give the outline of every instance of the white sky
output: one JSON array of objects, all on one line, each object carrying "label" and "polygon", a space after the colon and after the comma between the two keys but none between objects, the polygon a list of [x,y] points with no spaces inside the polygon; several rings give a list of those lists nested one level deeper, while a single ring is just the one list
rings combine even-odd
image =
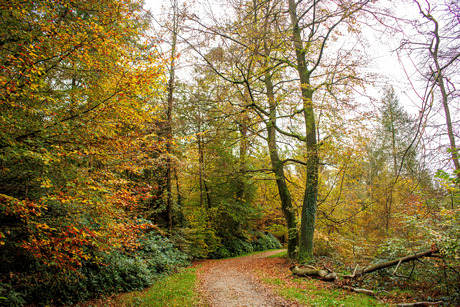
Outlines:
[{"label": "white sky", "polygon": [[145,0],[145,8],[150,9],[153,14],[157,14],[155,13],[161,10],[161,6],[168,0]]},{"label": "white sky", "polygon": [[[396,47],[396,41],[393,45],[388,41],[384,42],[380,41],[377,35],[372,33],[372,30],[368,31],[365,31],[366,35],[372,36],[368,39],[372,43],[369,47],[369,52],[372,56],[372,67],[381,74],[385,76],[389,82],[393,84],[402,97],[405,90],[409,94],[410,89],[407,88],[407,78],[400,64],[397,59],[396,53],[392,52]],[[145,8],[150,10],[155,17],[159,17],[165,13],[165,8],[167,8],[173,0],[145,0]],[[209,6],[213,2],[217,3],[219,1],[208,0],[204,0],[205,5]],[[411,108],[417,107],[412,103],[408,101],[407,104],[412,104]],[[411,96],[408,100],[413,100],[416,98]],[[404,7],[406,14],[410,12]],[[408,63],[406,68],[410,68]],[[417,13],[414,9],[415,15]]]}]

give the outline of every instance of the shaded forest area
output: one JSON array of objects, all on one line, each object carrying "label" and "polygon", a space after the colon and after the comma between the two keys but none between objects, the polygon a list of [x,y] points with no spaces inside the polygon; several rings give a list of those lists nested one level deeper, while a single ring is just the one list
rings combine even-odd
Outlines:
[{"label": "shaded forest area", "polygon": [[[389,288],[418,289],[454,305],[460,302],[460,167],[457,147],[459,132],[460,5],[454,1],[286,0],[221,0],[218,6],[172,0],[158,12],[148,11],[143,1],[131,0],[0,0],[0,306],[70,304],[107,294],[143,289],[163,275],[198,258],[222,258],[285,246],[292,262],[317,265],[328,273],[333,270],[353,277],[350,285],[378,291]],[[406,80],[401,84],[377,69],[378,55],[372,53],[373,40],[392,47],[393,66]],[[380,268],[368,278],[364,273],[371,265]],[[411,13],[403,18],[397,14],[401,7]],[[397,267],[379,269],[392,260]],[[420,251],[437,257],[418,258]],[[397,261],[408,256],[410,261]]]}]

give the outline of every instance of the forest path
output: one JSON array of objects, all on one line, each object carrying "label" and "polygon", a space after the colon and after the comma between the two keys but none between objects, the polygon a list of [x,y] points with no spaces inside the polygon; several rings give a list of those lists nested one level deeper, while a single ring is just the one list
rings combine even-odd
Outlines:
[{"label": "forest path", "polygon": [[258,279],[254,271],[270,265],[277,258],[266,258],[272,255],[282,252],[284,250],[276,250],[235,258],[216,260],[207,260],[201,261],[196,264],[200,286],[200,291],[207,300],[208,304],[212,307],[249,306],[298,306],[298,304],[286,300],[278,296],[268,287],[262,284]]}]

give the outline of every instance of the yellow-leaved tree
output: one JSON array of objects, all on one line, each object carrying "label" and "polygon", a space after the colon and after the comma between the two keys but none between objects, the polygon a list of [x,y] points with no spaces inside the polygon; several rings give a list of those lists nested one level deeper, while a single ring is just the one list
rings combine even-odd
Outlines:
[{"label": "yellow-leaved tree", "polygon": [[[28,283],[45,282],[79,269],[85,261],[99,262],[97,252],[121,248],[136,248],[138,230],[154,226],[137,220],[137,208],[149,186],[129,180],[136,176],[141,176],[143,165],[149,162],[148,150],[155,144],[154,123],[156,119],[155,99],[163,89],[163,60],[154,50],[155,40],[148,35],[149,20],[139,0],[104,0],[100,1],[72,0],[2,1],[0,5],[0,148],[0,243],[2,247],[0,280],[16,285],[21,281]],[[56,274],[29,273],[35,269],[25,268],[33,262],[46,269],[41,270]]]}]

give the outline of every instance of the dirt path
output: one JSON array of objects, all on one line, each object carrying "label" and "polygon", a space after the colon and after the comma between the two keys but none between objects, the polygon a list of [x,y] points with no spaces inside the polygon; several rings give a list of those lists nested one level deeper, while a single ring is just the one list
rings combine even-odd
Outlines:
[{"label": "dirt path", "polygon": [[207,299],[210,306],[215,307],[244,306],[297,306],[295,303],[287,301],[273,293],[270,289],[258,281],[254,271],[271,261],[265,257],[281,252],[277,250],[236,258],[217,260],[208,260],[197,263],[196,265],[200,282],[201,291]]}]

